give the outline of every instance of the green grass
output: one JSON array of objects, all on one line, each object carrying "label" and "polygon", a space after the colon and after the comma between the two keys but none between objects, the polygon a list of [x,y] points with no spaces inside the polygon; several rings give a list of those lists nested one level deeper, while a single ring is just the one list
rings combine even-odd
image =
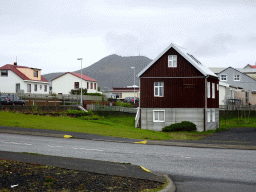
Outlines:
[{"label": "green grass", "polygon": [[106,116],[99,119],[101,120],[84,120],[80,118],[72,118],[63,116],[61,117],[44,116],[23,114],[19,113],[11,112],[0,111],[0,125],[5,126],[28,128],[44,129],[53,130],[68,131],[85,133],[96,134],[106,136],[129,138],[147,140],[165,140],[169,139],[184,140],[195,140],[206,136],[211,133],[205,132],[204,133],[192,132],[166,133],[148,130],[143,130],[138,128],[134,128],[134,116],[118,116],[120,117],[112,116]]}]

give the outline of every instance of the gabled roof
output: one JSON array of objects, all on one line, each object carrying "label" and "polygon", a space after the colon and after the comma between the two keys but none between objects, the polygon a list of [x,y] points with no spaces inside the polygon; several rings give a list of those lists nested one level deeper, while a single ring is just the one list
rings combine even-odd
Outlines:
[{"label": "gabled roof", "polygon": [[229,69],[232,69],[238,72],[243,75],[248,77],[254,80],[255,82],[256,80],[256,79],[255,79],[240,71],[234,68],[230,67],[226,68],[222,71],[220,73],[219,71],[219,76],[220,74],[221,73]]},{"label": "gabled roof", "polygon": [[151,62],[138,74],[139,78],[145,72],[160,58],[171,48],[173,48],[180,54],[189,62],[198,70],[205,76],[210,75],[210,76],[219,77],[216,75],[209,69],[200,62],[192,55],[188,53],[186,49],[179,47],[176,45],[172,43],[161,53]]},{"label": "gabled roof", "polygon": [[252,68],[256,68],[256,64],[255,66],[248,64],[243,68],[246,68],[248,66]]},{"label": "gabled roof", "polygon": [[[34,81],[38,81],[40,80],[33,80],[29,78],[24,74],[17,69],[18,68],[28,68],[30,67],[20,66],[15,65],[7,64],[5,65],[1,67],[0,66],[0,70],[10,70],[16,74],[17,75],[24,80]],[[45,82],[49,82],[42,76],[41,75],[41,79],[40,81]]]},{"label": "gabled roof", "polygon": [[[81,78],[81,74],[79,73],[69,72],[67,72],[59,76],[54,78],[53,80],[52,78],[52,81],[58,78],[67,74],[71,74],[79,78]],[[87,76],[83,74],[82,75],[82,79],[86,81],[91,81],[96,82],[98,81],[94,79]]]}]

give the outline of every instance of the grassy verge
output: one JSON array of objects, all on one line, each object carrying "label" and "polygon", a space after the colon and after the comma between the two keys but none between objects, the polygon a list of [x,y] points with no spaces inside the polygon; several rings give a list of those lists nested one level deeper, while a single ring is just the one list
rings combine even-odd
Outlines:
[{"label": "grassy verge", "polygon": [[31,115],[12,112],[0,111],[0,125],[4,126],[8,126],[26,128],[46,129],[51,130],[68,131],[85,133],[96,134],[106,136],[129,138],[147,140],[166,140],[170,139],[181,140],[197,140],[203,137],[209,136],[211,134],[224,129],[224,128],[228,126],[223,126],[216,131],[198,132],[169,132],[167,133],[148,130],[143,130],[138,128],[134,128],[134,116],[102,116],[96,120],[89,120],[84,117],[73,118],[65,116],[56,117],[50,116]]}]

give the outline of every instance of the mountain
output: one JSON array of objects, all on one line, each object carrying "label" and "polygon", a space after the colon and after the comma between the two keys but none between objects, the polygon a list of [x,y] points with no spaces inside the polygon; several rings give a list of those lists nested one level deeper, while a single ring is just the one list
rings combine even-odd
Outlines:
[{"label": "mountain", "polygon": [[[83,74],[92,78],[98,81],[99,87],[103,90],[109,90],[113,87],[123,87],[130,86],[134,85],[134,69],[130,68],[135,66],[135,75],[137,75],[143,68],[149,64],[152,60],[144,56],[134,56],[124,57],[120,56],[113,54],[115,55],[110,55],[87,67],[82,69]],[[50,73],[42,76],[50,81],[54,78],[62,74],[63,73]],[[136,76],[135,81],[135,85],[139,86],[139,80]],[[77,69],[76,73],[80,73],[81,71]]]}]

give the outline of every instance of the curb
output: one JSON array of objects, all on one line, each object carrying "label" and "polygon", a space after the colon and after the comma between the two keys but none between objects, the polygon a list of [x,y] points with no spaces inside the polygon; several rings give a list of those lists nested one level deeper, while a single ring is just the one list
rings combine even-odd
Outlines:
[{"label": "curb", "polygon": [[166,179],[168,183],[168,185],[163,189],[158,192],[175,192],[176,191],[176,187],[172,180],[167,176],[165,174],[164,176]]}]

